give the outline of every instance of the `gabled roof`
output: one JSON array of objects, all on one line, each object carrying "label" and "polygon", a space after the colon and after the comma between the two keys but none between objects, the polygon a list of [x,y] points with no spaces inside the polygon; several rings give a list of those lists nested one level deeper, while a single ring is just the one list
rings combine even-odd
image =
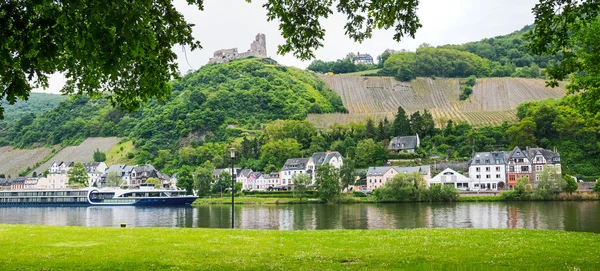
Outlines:
[{"label": "gabled roof", "polygon": [[506,156],[504,152],[476,152],[471,159],[469,163],[471,166],[476,165],[504,165],[506,161]]},{"label": "gabled roof", "polygon": [[525,153],[517,146],[510,152],[509,157],[509,159],[527,159],[527,157]]},{"label": "gabled roof", "polygon": [[242,169],[238,174],[238,176],[243,177],[248,177],[252,172],[252,170],[250,169]]},{"label": "gabled roof", "polygon": [[306,166],[309,160],[309,158],[290,158],[292,159],[287,159],[282,169],[283,170],[302,170],[306,169]]},{"label": "gabled roof", "polygon": [[558,162],[560,162],[560,156],[558,153],[548,150],[541,148],[528,148],[527,153],[528,156],[531,161],[534,157],[538,155],[542,155],[546,160],[547,163]]},{"label": "gabled roof", "polygon": [[142,166],[137,166],[132,169],[137,173],[140,172],[150,172],[155,171],[155,169],[152,165],[148,164],[146,164]]},{"label": "gabled roof", "polygon": [[262,175],[262,173],[260,172],[253,172],[247,177],[253,177],[257,179],[261,177]]},{"label": "gabled roof", "polygon": [[392,138],[392,139],[389,144],[388,149],[394,150],[409,149],[417,149],[419,140],[417,135],[414,136],[401,136]]},{"label": "gabled roof", "polygon": [[331,152],[330,151],[326,152],[319,152],[313,153],[313,154],[310,159],[312,160],[315,165],[321,165],[326,164],[330,162],[332,158],[337,157],[335,158],[340,158],[342,157],[340,153],[336,151]]}]

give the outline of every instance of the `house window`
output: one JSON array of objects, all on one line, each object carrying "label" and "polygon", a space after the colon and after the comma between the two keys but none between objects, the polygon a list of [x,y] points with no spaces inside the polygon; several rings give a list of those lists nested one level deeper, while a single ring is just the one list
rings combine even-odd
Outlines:
[{"label": "house window", "polygon": [[481,175],[476,175],[477,180],[478,179],[481,179]]},{"label": "house window", "polygon": [[517,160],[518,163],[522,163],[523,161],[523,159],[517,159]]},{"label": "house window", "polygon": [[539,165],[536,165],[536,171],[542,171],[543,170],[543,166]]},{"label": "house window", "polygon": [[488,160],[487,158],[485,161],[486,164],[489,164],[490,162],[489,158]]},{"label": "house window", "polygon": [[496,171],[499,172],[500,171],[500,167],[496,167]]},{"label": "house window", "polygon": [[510,176],[509,177],[510,182],[511,181],[515,181],[515,177],[516,176],[512,175]]},{"label": "house window", "polygon": [[537,162],[541,162],[541,157],[537,157],[536,160]]},{"label": "house window", "polygon": [[486,177],[486,179],[490,179],[491,177],[490,176],[492,175],[487,174]]},{"label": "house window", "polygon": [[526,172],[529,171],[529,167],[527,166],[522,166],[521,169],[522,172]]},{"label": "house window", "polygon": [[514,172],[515,171],[514,166],[510,166],[509,168],[509,172]]},{"label": "house window", "polygon": [[486,167],[486,172],[490,172],[490,167]]},{"label": "house window", "polygon": [[480,172],[480,167],[476,167],[476,172]]},{"label": "house window", "polygon": [[496,179],[500,179],[501,177],[501,175],[500,174],[496,174]]}]

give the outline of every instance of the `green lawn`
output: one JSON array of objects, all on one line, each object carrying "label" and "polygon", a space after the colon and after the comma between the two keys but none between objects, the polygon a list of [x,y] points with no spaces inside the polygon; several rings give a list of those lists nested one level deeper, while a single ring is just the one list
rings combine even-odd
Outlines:
[{"label": "green lawn", "polygon": [[327,270],[454,269],[548,269],[597,270],[600,266],[600,235],[591,233],[533,230],[461,229],[371,230],[342,230],[296,231],[207,229],[153,228],[112,228],[0,225],[0,270],[223,270]]}]

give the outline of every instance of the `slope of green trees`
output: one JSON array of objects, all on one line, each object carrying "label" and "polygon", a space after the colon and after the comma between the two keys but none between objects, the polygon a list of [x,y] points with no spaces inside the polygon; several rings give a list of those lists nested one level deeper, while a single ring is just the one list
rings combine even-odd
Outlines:
[{"label": "slope of green trees", "polygon": [[142,163],[156,158],[159,150],[176,151],[180,145],[180,139],[184,138],[188,142],[225,142],[229,136],[239,136],[243,129],[253,129],[266,122],[277,119],[304,119],[308,113],[345,112],[341,99],[314,75],[295,69],[267,63],[267,60],[251,59],[244,59],[221,65],[209,65],[185,76],[182,80],[173,83],[172,97],[165,101],[151,101],[136,112],[126,113],[112,108],[105,99],[93,99],[83,96],[64,101],[56,108],[40,115],[28,115],[18,120],[7,122],[0,128],[0,145],[11,145],[19,147],[27,147],[37,144],[75,144],[87,137],[96,136],[111,136],[130,137],[142,152],[139,156]]},{"label": "slope of green trees", "polygon": [[[19,119],[27,114],[32,114],[36,115],[38,114],[54,108],[60,104],[63,101],[67,99],[67,96],[59,95],[55,94],[41,93],[30,93],[29,97],[27,101],[18,100],[14,105],[10,105],[7,101],[2,100],[0,102],[5,109],[4,116],[4,121],[8,121]],[[3,120],[0,119],[1,123]]]}]

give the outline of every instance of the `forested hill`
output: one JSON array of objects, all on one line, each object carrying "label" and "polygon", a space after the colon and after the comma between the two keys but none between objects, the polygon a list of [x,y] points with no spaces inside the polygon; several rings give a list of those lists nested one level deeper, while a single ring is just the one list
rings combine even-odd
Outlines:
[{"label": "forested hill", "polygon": [[31,114],[37,115],[37,114],[45,112],[54,108],[68,98],[65,96],[56,94],[40,93],[31,93],[27,101],[18,100],[14,105],[10,105],[8,101],[2,100],[0,102],[5,109],[4,114],[4,120],[0,120],[0,121],[8,121],[18,119],[26,115]]},{"label": "forested hill", "polygon": [[107,136],[131,137],[138,148],[153,156],[160,149],[176,150],[181,145],[202,139],[206,141],[225,141],[229,134],[239,134],[241,129],[225,129],[229,127],[252,129],[267,121],[278,119],[303,119],[310,113],[346,112],[341,99],[313,74],[293,68],[278,65],[267,59],[263,60],[249,58],[218,65],[208,65],[195,72],[189,73],[181,80],[173,83],[172,97],[166,101],[151,101],[136,112],[125,113],[113,108],[103,99],[93,99],[81,97],[64,101],[57,107],[43,114],[33,115],[17,120],[0,123],[0,146],[9,145],[20,147],[29,147],[33,145],[68,144],[75,144],[88,137]]}]

